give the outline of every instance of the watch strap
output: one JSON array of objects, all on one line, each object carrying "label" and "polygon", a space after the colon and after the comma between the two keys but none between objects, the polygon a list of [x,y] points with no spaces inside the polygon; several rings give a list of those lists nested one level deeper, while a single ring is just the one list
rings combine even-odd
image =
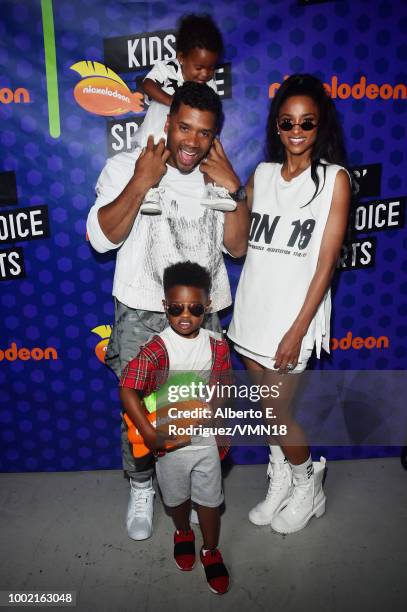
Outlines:
[{"label": "watch strap", "polygon": [[235,192],[229,192],[230,197],[234,200],[236,201],[240,201],[246,199],[247,196],[245,187],[241,184]]}]

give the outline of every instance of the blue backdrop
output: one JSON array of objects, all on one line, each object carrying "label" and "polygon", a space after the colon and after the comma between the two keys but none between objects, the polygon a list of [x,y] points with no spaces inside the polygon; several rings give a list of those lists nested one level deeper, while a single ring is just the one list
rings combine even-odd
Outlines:
[{"label": "blue backdrop", "polygon": [[[120,466],[119,433],[120,410],[115,377],[101,362],[113,319],[111,292],[115,256],[94,254],[85,238],[85,220],[94,198],[94,185],[107,156],[126,148],[144,113],[138,83],[154,61],[173,55],[173,34],[178,17],[192,9],[185,1],[149,2],[86,0],[3,0],[0,28],[0,116],[1,120],[0,217],[1,340],[0,345],[0,471],[24,471],[116,468]],[[224,97],[225,123],[221,139],[243,181],[263,158],[265,124],[270,97],[287,74],[311,71],[330,87],[342,120],[351,164],[358,182],[359,200],[354,203],[349,233],[334,286],[333,351],[313,367],[325,369],[404,369],[405,363],[407,264],[404,222],[406,115],[407,4],[385,1],[262,1],[195,2],[192,10],[212,13],[221,28],[226,44],[224,62],[216,76]],[[395,454],[395,448],[324,449],[328,456],[344,457]],[[264,461],[266,449],[232,449],[236,462]],[[242,262],[227,261],[231,282],[235,289]],[[94,91],[109,87],[117,93],[108,97]],[[105,74],[108,67],[117,75]]]}]

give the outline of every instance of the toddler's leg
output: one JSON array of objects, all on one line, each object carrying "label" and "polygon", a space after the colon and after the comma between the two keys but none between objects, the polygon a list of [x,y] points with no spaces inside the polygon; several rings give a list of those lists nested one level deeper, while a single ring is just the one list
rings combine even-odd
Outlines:
[{"label": "toddler's leg", "polygon": [[208,185],[209,183],[213,184],[213,181],[209,178],[208,174],[204,172],[203,174],[205,185]]},{"label": "toddler's leg", "polygon": [[189,498],[187,501],[178,506],[172,508],[171,511],[172,516],[176,529],[180,531],[188,531],[190,528],[190,523],[189,519],[190,515],[191,501]]},{"label": "toddler's leg", "polygon": [[214,508],[197,505],[197,511],[199,520],[199,524],[202,532],[203,540],[203,549],[214,549],[218,546],[220,527],[220,516],[219,507]]}]

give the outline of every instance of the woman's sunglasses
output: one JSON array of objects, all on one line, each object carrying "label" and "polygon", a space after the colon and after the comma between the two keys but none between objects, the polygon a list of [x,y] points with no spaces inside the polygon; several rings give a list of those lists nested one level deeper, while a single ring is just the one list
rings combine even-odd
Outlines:
[{"label": "woman's sunglasses", "polygon": [[183,312],[186,307],[190,314],[195,317],[199,317],[203,315],[205,311],[205,306],[200,303],[182,304],[184,303],[171,303],[166,306],[167,313],[171,316],[180,316]]},{"label": "woman's sunglasses", "polygon": [[298,126],[304,131],[310,131],[314,129],[317,125],[317,123],[309,119],[306,119],[300,123],[294,123],[289,119],[285,119],[278,123],[280,130],[285,131],[292,131],[293,127]]}]

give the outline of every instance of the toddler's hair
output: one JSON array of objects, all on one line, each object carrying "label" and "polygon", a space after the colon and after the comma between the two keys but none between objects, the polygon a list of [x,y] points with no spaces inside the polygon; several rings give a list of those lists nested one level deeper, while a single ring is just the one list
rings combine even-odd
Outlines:
[{"label": "toddler's hair", "polygon": [[224,47],[222,35],[220,31],[211,16],[206,14],[197,15],[195,14],[188,14],[180,19],[176,41],[177,51],[187,55],[192,49],[197,48],[205,49],[221,55]]}]

